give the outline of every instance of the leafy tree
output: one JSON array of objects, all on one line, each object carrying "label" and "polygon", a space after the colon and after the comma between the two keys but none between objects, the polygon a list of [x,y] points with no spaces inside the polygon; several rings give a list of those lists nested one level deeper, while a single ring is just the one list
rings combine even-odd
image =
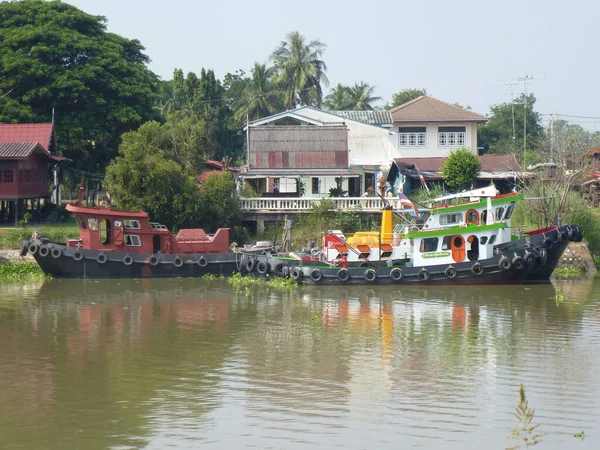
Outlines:
[{"label": "leafy tree", "polygon": [[297,104],[308,105],[313,104],[317,107],[321,107],[323,96],[321,84],[328,85],[328,80],[325,73],[326,69],[326,64],[321,58],[326,45],[317,40],[306,42],[306,38],[299,32],[295,31],[288,34],[286,41],[282,41],[279,47],[272,53],[271,57],[278,74],[278,80],[281,87],[285,92],[284,104],[286,108],[291,109]]},{"label": "leafy tree", "polygon": [[481,168],[481,163],[478,156],[474,154],[471,150],[465,147],[461,147],[452,151],[442,165],[442,173],[444,180],[448,187],[454,191],[461,191],[469,188],[478,178]]},{"label": "leafy tree", "polygon": [[428,95],[426,89],[404,89],[394,94],[392,100],[392,104],[388,106],[388,110],[398,106],[408,102],[417,98],[424,95]]},{"label": "leafy tree", "polygon": [[350,109],[350,99],[348,98],[348,94],[347,87],[339,83],[330,91],[330,93],[325,97],[324,106],[327,110],[334,111],[341,111]]},{"label": "leafy tree", "polygon": [[526,151],[536,151],[540,142],[544,136],[544,130],[541,124],[541,115],[534,110],[536,100],[534,94],[522,95],[513,102],[503,103],[491,107],[492,114],[487,124],[480,125],[479,129],[478,140],[479,145],[483,147],[485,152],[494,154],[515,153],[523,163],[524,148],[524,120],[526,114],[526,135],[527,139],[526,146]]},{"label": "leafy tree", "polygon": [[251,77],[246,84],[241,98],[237,103],[237,109],[235,113],[235,118],[239,121],[243,122],[247,120],[251,121],[260,119],[264,117],[272,114],[283,108],[282,102],[280,100],[281,97],[272,82],[274,72],[274,68],[267,68],[265,64],[255,64],[251,72]]},{"label": "leafy tree", "polygon": [[361,111],[362,110],[373,110],[372,103],[383,100],[380,97],[374,96],[375,87],[361,81],[360,83],[356,83],[352,86],[346,87],[348,102],[349,100],[349,109]]},{"label": "leafy tree", "polygon": [[220,227],[234,227],[241,223],[242,214],[238,198],[235,191],[235,183],[233,177],[230,172],[216,172],[209,175],[202,183],[200,193],[202,215],[201,222],[203,227],[212,231]]},{"label": "leafy tree", "polygon": [[106,31],[106,18],[89,15],[71,5],[57,1],[28,0],[0,3],[0,94],[9,94],[0,101],[0,118],[5,122],[30,121],[50,121],[54,110],[57,134],[61,153],[75,160],[74,166],[91,170],[101,170],[116,153],[121,134],[136,128],[153,115],[152,106],[158,79],[146,66],[149,61],[139,40],[130,40]]}]

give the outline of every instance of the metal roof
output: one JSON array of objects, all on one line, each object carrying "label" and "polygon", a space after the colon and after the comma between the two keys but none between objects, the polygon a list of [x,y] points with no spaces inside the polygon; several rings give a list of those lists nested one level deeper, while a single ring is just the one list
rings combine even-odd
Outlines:
[{"label": "metal roof", "polygon": [[53,123],[38,123],[36,124],[0,124],[0,142],[5,143],[9,143],[22,142],[26,143],[35,142],[40,144],[45,151],[52,151],[51,146],[53,134]]},{"label": "metal roof", "polygon": [[352,120],[372,125],[384,126],[390,127],[394,121],[391,113],[387,111],[372,110],[370,111],[331,111],[332,114]]},{"label": "metal roof", "polygon": [[33,152],[38,148],[41,153],[47,154],[38,142],[0,142],[0,158],[20,159],[24,159],[28,157]]}]

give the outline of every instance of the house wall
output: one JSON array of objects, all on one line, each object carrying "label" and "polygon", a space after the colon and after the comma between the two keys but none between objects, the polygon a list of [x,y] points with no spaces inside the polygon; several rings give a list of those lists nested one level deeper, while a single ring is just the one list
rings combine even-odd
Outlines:
[{"label": "house wall", "polygon": [[462,126],[466,127],[465,134],[465,146],[471,149],[473,153],[478,154],[477,145],[477,123],[418,123],[396,122],[393,126],[393,131],[398,132],[401,127],[426,127],[427,138],[426,146],[407,147],[398,145],[398,134],[393,135],[394,144],[397,150],[403,158],[436,157],[445,157],[452,151],[460,146],[438,146],[438,127],[445,127]]},{"label": "house wall", "polygon": [[14,181],[8,184],[3,177],[0,181],[0,198],[7,199],[32,198],[47,196],[49,192],[48,167],[48,162],[46,158],[36,153],[32,153],[27,159],[21,160],[0,160],[2,164],[1,167],[11,167]]}]

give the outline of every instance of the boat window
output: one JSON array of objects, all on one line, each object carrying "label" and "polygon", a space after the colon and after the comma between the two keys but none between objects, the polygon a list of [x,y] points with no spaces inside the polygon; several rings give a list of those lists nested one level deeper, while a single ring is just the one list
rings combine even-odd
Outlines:
[{"label": "boat window", "polygon": [[450,214],[444,214],[440,216],[440,225],[444,225],[459,224],[462,220],[462,213],[454,213]]},{"label": "boat window", "polygon": [[85,220],[80,216],[78,215],[75,216],[79,227],[82,229],[86,229],[87,227]]},{"label": "boat window", "polygon": [[496,235],[492,235],[489,239],[489,243],[488,241],[489,244],[494,244],[496,239]]},{"label": "boat window", "polygon": [[506,220],[510,219],[513,213],[514,209],[514,205],[511,204],[507,209],[504,219],[505,217],[505,221]]},{"label": "boat window", "polygon": [[137,246],[137,247],[141,246],[141,241],[139,236],[137,235],[125,234],[124,237],[124,242],[126,246]]},{"label": "boat window", "polygon": [[110,243],[111,239],[111,224],[109,220],[107,219],[103,219],[100,223],[100,231],[99,235],[101,243],[106,245]]},{"label": "boat window", "polygon": [[483,245],[487,244],[488,240],[488,237],[486,236],[484,236],[480,238],[480,243]]},{"label": "boat window", "polygon": [[433,252],[437,251],[438,248],[439,238],[435,237],[436,238],[428,238],[422,239],[420,246],[420,252],[423,253],[429,252]]},{"label": "boat window", "polygon": [[97,231],[98,229],[98,219],[95,217],[88,217],[87,220],[88,225],[89,229],[93,231]]},{"label": "boat window", "polygon": [[466,215],[466,220],[467,224],[479,224],[479,213],[475,210],[469,210]]},{"label": "boat window", "polygon": [[136,220],[127,219],[123,220],[124,227],[127,229],[140,229],[141,227],[140,222],[137,220]]},{"label": "boat window", "polygon": [[501,221],[503,217],[504,209],[503,207],[500,207],[496,209],[496,221]]},{"label": "boat window", "polygon": [[454,236],[444,236],[442,242],[441,250],[449,250],[451,245],[451,242]]},{"label": "boat window", "polygon": [[481,214],[481,224],[484,225],[487,223],[487,210],[483,210]]}]

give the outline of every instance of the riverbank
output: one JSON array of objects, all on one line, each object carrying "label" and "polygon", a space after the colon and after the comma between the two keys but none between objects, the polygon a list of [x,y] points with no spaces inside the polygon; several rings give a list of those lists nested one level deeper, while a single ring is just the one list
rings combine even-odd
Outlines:
[{"label": "riverbank", "polygon": [[0,250],[17,250],[21,248],[22,241],[30,239],[35,230],[42,236],[54,242],[66,242],[68,239],[79,238],[79,233],[77,225],[74,221],[73,223],[35,226],[30,226],[14,228],[0,228]]},{"label": "riverbank", "polygon": [[37,262],[30,260],[25,260],[20,262],[12,261],[0,261],[0,282],[30,281],[41,280],[49,277],[43,273]]}]

